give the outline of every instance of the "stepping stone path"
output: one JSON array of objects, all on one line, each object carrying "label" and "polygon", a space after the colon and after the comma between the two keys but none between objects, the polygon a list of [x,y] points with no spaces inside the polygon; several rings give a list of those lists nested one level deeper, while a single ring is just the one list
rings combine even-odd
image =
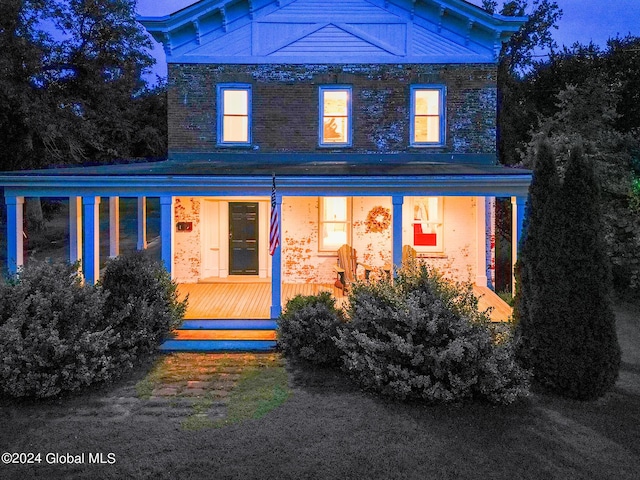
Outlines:
[{"label": "stepping stone path", "polygon": [[68,413],[76,417],[100,417],[104,419],[120,420],[134,417],[139,418],[160,416],[184,426],[184,422],[195,418],[203,422],[201,426],[225,418],[229,395],[240,380],[245,371],[279,365],[284,361],[278,353],[172,353],[161,356],[143,381],[136,383],[132,381],[113,389],[104,395],[94,397]]}]

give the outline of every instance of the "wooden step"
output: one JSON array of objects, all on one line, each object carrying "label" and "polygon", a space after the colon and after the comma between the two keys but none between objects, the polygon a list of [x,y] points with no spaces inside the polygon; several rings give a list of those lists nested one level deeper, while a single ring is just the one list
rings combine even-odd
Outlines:
[{"label": "wooden step", "polygon": [[166,352],[183,351],[214,352],[227,351],[266,351],[273,350],[276,346],[276,334],[277,324],[274,320],[254,319],[191,319],[183,321],[179,328],[172,332],[172,336],[164,341],[160,347],[160,351]]},{"label": "wooden step", "polygon": [[160,345],[160,351],[165,352],[213,352],[236,351],[270,351],[274,349],[276,345],[276,341],[244,340],[167,340]]}]

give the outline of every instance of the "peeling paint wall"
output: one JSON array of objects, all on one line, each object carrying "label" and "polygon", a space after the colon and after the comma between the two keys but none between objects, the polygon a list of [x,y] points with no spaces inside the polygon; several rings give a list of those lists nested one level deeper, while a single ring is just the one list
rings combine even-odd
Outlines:
[{"label": "peeling paint wall", "polygon": [[[334,268],[337,262],[337,254],[330,252],[319,252],[319,197],[284,197],[282,207],[282,279],[288,283],[333,283],[337,277]],[[441,271],[447,277],[459,280],[473,279],[476,275],[475,268],[477,255],[476,238],[476,197],[444,197],[444,252],[438,255],[422,254],[421,258]],[[392,235],[392,226],[390,222],[379,231],[370,231],[367,225],[367,218],[374,209],[392,211],[391,197],[353,197],[351,203],[351,244],[356,249],[359,261],[375,268],[379,268],[391,263]],[[186,283],[198,282],[201,274],[201,209],[203,198],[176,197],[174,227],[176,222],[192,222],[192,232],[175,231],[175,255],[174,269],[176,281]],[[404,208],[403,245],[411,243],[412,227],[408,217],[409,201],[406,197]],[[359,269],[358,275],[363,276],[364,271]]]},{"label": "peeling paint wall", "polygon": [[175,229],[178,222],[192,222],[192,231],[175,231],[174,236],[174,277],[177,282],[189,283],[197,281],[200,275],[201,253],[201,249],[200,244],[201,240],[200,213],[201,199],[190,197],[175,197],[174,208],[175,215],[173,228]]}]

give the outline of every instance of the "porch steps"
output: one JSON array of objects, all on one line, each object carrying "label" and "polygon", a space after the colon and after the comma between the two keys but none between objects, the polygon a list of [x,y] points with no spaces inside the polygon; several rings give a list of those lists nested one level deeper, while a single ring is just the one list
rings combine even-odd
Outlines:
[{"label": "porch steps", "polygon": [[276,331],[277,325],[275,320],[235,319],[189,319],[184,321],[181,326],[172,333],[172,337],[163,342],[160,347],[160,351],[167,352],[210,352],[233,351],[269,351],[274,349],[276,345]]}]

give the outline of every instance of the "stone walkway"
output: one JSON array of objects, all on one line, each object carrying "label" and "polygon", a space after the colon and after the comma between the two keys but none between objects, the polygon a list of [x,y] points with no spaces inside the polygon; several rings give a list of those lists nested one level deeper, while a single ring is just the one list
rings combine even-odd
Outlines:
[{"label": "stone walkway", "polygon": [[116,421],[125,420],[133,416],[137,419],[157,419],[158,415],[185,428],[194,429],[211,426],[216,422],[225,418],[229,396],[236,385],[247,372],[257,369],[282,365],[283,361],[280,355],[275,353],[239,353],[217,354],[174,353],[161,356],[144,379],[136,382],[132,380],[112,389],[106,394],[90,396],[86,402],[67,410],[65,416],[90,417]]}]

